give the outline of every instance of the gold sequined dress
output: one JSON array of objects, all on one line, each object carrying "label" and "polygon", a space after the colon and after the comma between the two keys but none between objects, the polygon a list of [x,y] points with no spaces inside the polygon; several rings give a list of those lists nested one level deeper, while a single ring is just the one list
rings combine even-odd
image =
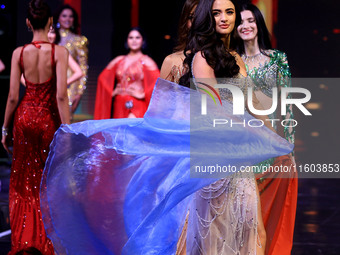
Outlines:
[{"label": "gold sequined dress", "polygon": [[[75,82],[70,85],[68,89],[68,93],[70,104],[73,100],[74,96],[83,94],[86,88],[87,77],[88,71],[88,39],[84,36],[75,34],[68,30],[60,30],[60,34],[61,38],[59,45],[66,47],[68,49],[69,53],[76,61],[79,65],[84,75],[80,80]],[[68,69],[68,78],[72,75],[71,69]]]}]

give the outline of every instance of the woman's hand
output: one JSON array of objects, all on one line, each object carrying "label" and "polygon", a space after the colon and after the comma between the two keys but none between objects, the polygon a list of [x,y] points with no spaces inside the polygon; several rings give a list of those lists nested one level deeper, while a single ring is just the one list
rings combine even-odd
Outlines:
[{"label": "woman's hand", "polygon": [[72,107],[71,109],[73,114],[75,112],[80,102],[82,95],[77,94],[77,95],[74,96],[72,102]]},{"label": "woman's hand", "polygon": [[113,90],[112,94],[112,98],[113,97],[121,93],[122,92],[122,88],[119,86],[118,86]]},{"label": "woman's hand", "polygon": [[12,154],[12,152],[9,148],[10,142],[10,138],[8,133],[8,129],[6,129],[2,128],[2,138],[1,142],[5,150],[10,154]]},{"label": "woman's hand", "polygon": [[133,86],[128,86],[126,90],[127,94],[128,94],[138,99],[143,99],[145,98],[145,94],[144,90],[143,92],[139,90],[138,90]]}]

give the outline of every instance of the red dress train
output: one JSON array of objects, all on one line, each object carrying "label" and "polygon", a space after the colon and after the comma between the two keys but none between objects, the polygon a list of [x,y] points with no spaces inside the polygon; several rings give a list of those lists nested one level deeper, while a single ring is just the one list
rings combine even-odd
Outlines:
[{"label": "red dress train", "polygon": [[298,177],[290,157],[291,156],[285,155],[276,158],[272,166],[273,168],[278,167],[286,167],[290,169],[290,172],[264,173],[257,175],[258,185],[260,195],[262,215],[267,237],[266,246],[266,254],[271,255],[290,255],[292,250],[296,210],[297,204],[298,182]]}]

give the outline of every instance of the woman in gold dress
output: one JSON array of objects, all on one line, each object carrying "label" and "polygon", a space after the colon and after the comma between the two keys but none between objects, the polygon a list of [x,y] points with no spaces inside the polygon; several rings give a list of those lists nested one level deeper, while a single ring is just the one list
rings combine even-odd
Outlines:
[{"label": "woman in gold dress", "polygon": [[[78,34],[79,27],[78,18],[77,12],[69,5],[63,5],[57,14],[55,19],[58,23],[57,24],[56,29],[61,37],[57,36],[56,43],[67,48],[70,54],[77,62],[81,68],[84,75],[80,80],[71,84],[68,89],[69,102],[72,114],[74,113],[79,104],[81,98],[86,88],[87,77],[88,69],[88,39],[84,36]],[[68,76],[72,76],[72,72],[69,68],[68,72]]]}]

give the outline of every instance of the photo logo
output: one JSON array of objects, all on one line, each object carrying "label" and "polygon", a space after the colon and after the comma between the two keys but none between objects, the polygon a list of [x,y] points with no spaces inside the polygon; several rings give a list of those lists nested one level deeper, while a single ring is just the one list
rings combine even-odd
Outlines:
[{"label": "photo logo", "polygon": [[[218,93],[212,86],[202,82],[197,82],[197,83],[207,87],[208,88],[215,94],[219,101],[222,106],[222,102],[220,97]],[[213,100],[215,104],[216,105],[217,105],[216,101],[212,93],[210,93],[210,91],[206,89],[199,87],[197,88],[207,93]],[[205,98],[205,107],[206,105],[206,96]],[[203,93],[202,95],[204,95]],[[202,99],[203,101],[203,98]]]},{"label": "photo logo", "polygon": [[[301,88],[283,87],[285,88],[281,88],[281,115],[286,115],[287,105],[294,105],[305,115],[309,116],[313,115],[302,105],[308,102],[311,98],[311,93],[307,89]],[[238,87],[234,85],[221,84],[217,84],[215,87],[216,89],[223,88],[227,89],[231,92],[233,100],[233,115],[244,115],[245,111],[245,101],[244,96],[242,90]],[[247,102],[248,108],[250,112],[256,115],[268,115],[273,113],[276,111],[278,104],[278,89],[274,87],[272,90],[272,105],[269,109],[263,110],[259,110],[254,108],[253,101],[253,88],[248,86],[247,95]],[[216,101],[212,93],[208,90],[204,88],[199,87],[199,89],[206,92],[206,94],[201,94],[201,115],[207,115],[207,94],[212,98],[216,105]],[[213,86],[201,82],[197,82],[200,84],[205,86],[214,92],[214,93],[219,100],[222,106],[221,98]],[[305,95],[303,98],[297,98],[293,99],[286,96],[293,93],[297,93]]]}]

